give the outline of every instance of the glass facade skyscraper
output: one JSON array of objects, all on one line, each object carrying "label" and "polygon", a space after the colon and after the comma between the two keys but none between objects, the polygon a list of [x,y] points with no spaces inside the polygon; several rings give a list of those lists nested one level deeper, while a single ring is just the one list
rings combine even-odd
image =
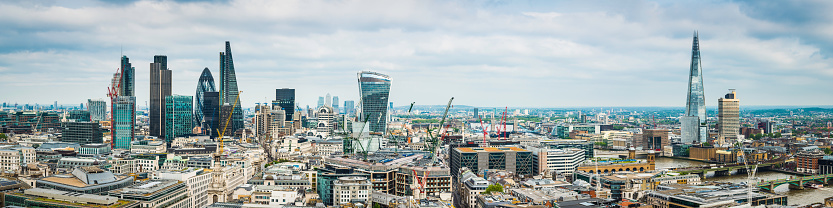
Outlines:
[{"label": "glass facade skyscraper", "polygon": [[[239,129],[243,129],[243,116],[238,97],[239,93],[233,61],[231,49],[229,41],[225,41],[225,52],[220,52],[220,103],[225,104],[233,105],[233,109],[230,121],[226,130],[226,132],[231,132],[232,134]],[[224,116],[229,116],[227,115],[221,115]]]},{"label": "glass facade skyscraper", "polygon": [[690,67],[689,82],[685,115],[681,119],[681,131],[682,141],[685,143],[699,143],[706,142],[708,138],[708,133],[706,112],[701,61],[699,46],[699,39],[696,31],[693,38],[692,54]]},{"label": "glass facade skyscraper", "polygon": [[216,90],[213,76],[212,76],[210,71],[207,67],[203,70],[199,79],[195,94],[194,113],[194,125],[202,128],[206,128],[206,120],[203,111],[204,101],[203,96],[205,92],[216,92]]},{"label": "glass facade skyscraper", "polygon": [[219,102],[219,92],[203,92],[203,101],[202,114],[204,115],[203,130],[205,132],[211,132],[206,134],[214,138],[218,136],[219,116],[220,105]]},{"label": "glass facade skyscraper", "polygon": [[362,71],[358,73],[358,81],[360,92],[360,109],[361,111],[358,116],[361,121],[369,121],[370,126],[369,131],[383,134],[386,132],[387,110],[391,81],[390,77],[380,73],[368,71]]},{"label": "glass facade skyscraper", "polygon": [[135,96],[134,90],[135,82],[135,69],[129,61],[129,59],[127,56],[123,56],[121,59],[120,83],[119,88],[119,96]]},{"label": "glass facade skyscraper", "polygon": [[282,88],[284,89],[276,89],[276,99],[272,106],[277,105],[285,111],[286,116],[285,121],[292,121],[295,110],[295,89]]},{"label": "glass facade skyscraper", "polygon": [[165,111],[165,97],[171,95],[171,71],[167,67],[167,56],[161,55],[155,55],[153,63],[150,63],[150,92],[149,121],[150,135],[160,137],[164,137],[168,134],[165,133],[166,128]]},{"label": "glass facade skyscraper", "polygon": [[136,99],[132,96],[120,96],[113,99],[111,113],[113,114],[112,127],[111,134],[112,132],[112,149],[125,149],[129,150],[131,147],[131,143],[135,136],[135,130],[136,112],[135,107]]},{"label": "glass facade skyscraper", "polygon": [[169,147],[174,138],[186,135],[191,134],[193,126],[192,124],[193,118],[192,112],[193,108],[192,104],[193,100],[193,96],[173,95],[165,97],[165,119],[166,125],[165,134],[165,140]]},{"label": "glass facade skyscraper", "polygon": [[106,101],[102,100],[96,100],[88,99],[88,111],[90,112],[91,120],[96,122],[100,121],[104,121],[107,120],[106,109],[106,105],[107,105]]}]

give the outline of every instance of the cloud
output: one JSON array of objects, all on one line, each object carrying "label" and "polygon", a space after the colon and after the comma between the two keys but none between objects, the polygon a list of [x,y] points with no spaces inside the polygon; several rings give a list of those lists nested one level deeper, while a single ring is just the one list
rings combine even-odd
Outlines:
[{"label": "cloud", "polygon": [[833,75],[832,62],[826,55],[833,46],[830,8],[827,2],[774,3],[770,2],[678,2],[624,1],[620,2],[402,1],[347,0],[341,1],[299,1],[233,0],[229,1],[34,1],[0,2],[0,38],[0,89],[15,89],[2,92],[0,102],[41,103],[79,103],[86,99],[103,97],[121,54],[129,56],[136,69],[136,91],[140,103],[148,99],[148,67],[153,55],[166,54],[173,72],[173,94],[193,95],[201,71],[206,66],[218,77],[218,53],[223,50],[223,41],[231,41],[243,106],[274,99],[274,88],[295,88],[299,105],[315,104],[318,97],[330,92],[344,100],[357,100],[356,72],[367,69],[379,71],[393,76],[392,99],[397,105],[413,102],[424,104],[444,103],[452,95],[458,104],[481,106],[519,106],[542,107],[579,106],[684,106],[692,31],[700,30],[707,104],[713,103],[729,88],[737,89],[744,105],[811,105],[833,103],[833,96],[824,90],[833,87],[829,80]]}]

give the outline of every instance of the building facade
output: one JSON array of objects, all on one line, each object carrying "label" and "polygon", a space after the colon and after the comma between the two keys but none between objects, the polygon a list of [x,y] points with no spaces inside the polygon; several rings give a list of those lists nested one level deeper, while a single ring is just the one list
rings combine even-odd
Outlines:
[{"label": "building facade", "polygon": [[531,151],[515,147],[500,147],[496,148],[490,147],[484,148],[453,148],[451,155],[451,162],[450,166],[452,173],[459,173],[460,168],[466,167],[476,173],[489,169],[494,169],[510,171],[520,176],[526,177],[530,177],[534,175],[534,163]]},{"label": "building facade", "polygon": [[357,176],[344,176],[346,177],[341,177],[337,180],[333,182],[333,204],[350,204],[359,203],[368,204],[370,196],[371,190],[371,184],[368,178]]},{"label": "building facade", "polygon": [[204,120],[202,128],[204,133],[212,138],[216,137],[218,136],[219,118],[220,118],[219,113],[220,108],[219,99],[219,92],[204,92],[203,97],[203,104],[202,108],[203,120]]},{"label": "building facade", "polygon": [[545,148],[528,148],[533,151],[534,171],[536,174],[548,173],[552,174],[571,175],[581,163],[585,161],[585,157],[584,150],[576,148],[555,149]]},{"label": "building facade", "polygon": [[165,121],[165,141],[169,144],[177,137],[191,134],[193,126],[192,124],[193,118],[192,110],[193,96],[174,95],[165,97],[165,115],[164,113]]},{"label": "building facade", "polygon": [[239,92],[230,44],[227,40],[225,43],[225,52],[220,52],[220,85],[219,89],[220,95],[220,105],[228,104],[233,106],[232,111],[231,118],[226,132],[235,132],[239,129],[243,128],[243,117],[239,96]]},{"label": "building facade", "polygon": [[103,135],[98,122],[62,122],[62,135],[61,141],[66,142],[72,142],[82,144],[103,143]]},{"label": "building facade", "polygon": [[91,116],[91,120],[95,122],[104,121],[108,120],[106,113],[107,109],[107,105],[106,101],[102,100],[98,100],[88,99],[87,106],[88,111],[89,111]]},{"label": "building facade", "polygon": [[202,72],[199,79],[195,94],[194,111],[194,125],[205,129],[209,126],[206,122],[203,106],[204,108],[205,103],[204,96],[205,92],[215,92],[217,91],[215,86],[214,79],[209,69],[206,67]]},{"label": "building facade", "polygon": [[157,55],[153,57],[154,62],[150,64],[150,95],[149,118],[150,135],[160,137],[166,137],[166,124],[165,111],[166,97],[171,95],[171,71],[167,67],[167,56],[161,55]]},{"label": "building facade", "polygon": [[736,94],[733,89],[730,93],[728,93],[723,97],[718,99],[718,125],[719,137],[723,139],[722,143],[728,143],[733,144],[738,137],[740,128],[739,107],[739,99],[736,98]]},{"label": "building facade", "polygon": [[286,115],[285,121],[292,121],[295,111],[295,89],[284,88],[280,89],[276,89],[276,98],[273,102],[273,106],[277,105],[285,111]]},{"label": "building facade", "polygon": [[797,153],[795,157],[796,165],[796,171],[799,172],[811,174],[817,174],[819,171],[819,160],[823,158],[825,154],[820,150],[815,149],[811,150],[802,150]]},{"label": "building facade", "polygon": [[111,125],[112,140],[111,141],[113,149],[130,149],[131,142],[135,136],[136,110],[135,106],[136,98],[132,96],[119,96],[114,99],[111,112],[113,115],[113,119]]},{"label": "building facade", "polygon": [[380,73],[367,71],[362,71],[358,73],[358,80],[360,92],[360,107],[361,112],[357,115],[360,121],[368,120],[370,124],[369,131],[374,132],[385,134],[386,130],[387,124],[388,103],[391,84],[391,78],[388,76]]},{"label": "building facade", "polygon": [[708,138],[707,117],[706,112],[702,73],[701,59],[700,55],[698,34],[695,32],[693,39],[692,55],[691,60],[689,78],[689,84],[687,92],[687,96],[685,116],[680,119],[681,121],[682,142],[687,143],[700,143],[705,142]]}]

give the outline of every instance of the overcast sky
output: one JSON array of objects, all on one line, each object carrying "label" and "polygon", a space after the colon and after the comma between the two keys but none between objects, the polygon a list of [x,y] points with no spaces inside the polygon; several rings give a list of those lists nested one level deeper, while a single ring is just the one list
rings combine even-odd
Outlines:
[{"label": "overcast sky", "polygon": [[330,93],[342,100],[355,100],[358,96],[356,73],[361,70],[377,71],[392,76],[391,100],[398,106],[414,102],[418,104],[444,104],[452,95],[458,105],[528,107],[620,106],[685,106],[693,30],[699,30],[707,106],[715,107],[718,97],[735,88],[742,105],[833,105],[833,1],[662,1],[431,1],[299,0],[181,1],[0,1],[0,102],[79,104],[90,98],[104,98],[112,75],[119,66],[120,53],[128,56],[136,70],[136,96],[142,107],[149,97],[149,64],[155,54],[166,54],[173,74],[173,94],[194,95],[200,72],[207,66],[218,80],[219,52],[224,50],[224,41],[231,41],[238,82],[244,107],[275,99],[275,88],[295,88],[298,105],[315,105],[318,97]]}]

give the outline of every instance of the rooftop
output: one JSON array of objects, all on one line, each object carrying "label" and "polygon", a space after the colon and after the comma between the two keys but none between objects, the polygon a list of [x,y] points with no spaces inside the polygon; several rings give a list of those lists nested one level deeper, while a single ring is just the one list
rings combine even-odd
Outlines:
[{"label": "rooftop", "polygon": [[474,148],[456,148],[455,150],[462,152],[470,153],[479,152],[510,152],[508,151],[520,152],[529,151],[524,149],[516,147],[478,147]]}]

